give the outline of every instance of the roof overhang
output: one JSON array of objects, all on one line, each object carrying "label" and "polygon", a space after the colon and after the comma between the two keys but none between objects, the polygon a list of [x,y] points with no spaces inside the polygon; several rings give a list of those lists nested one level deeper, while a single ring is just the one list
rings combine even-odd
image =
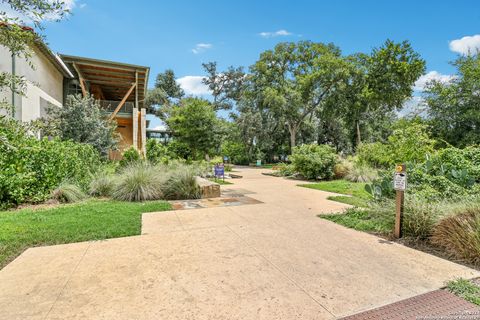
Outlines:
[{"label": "roof overhang", "polygon": [[[121,100],[127,94],[133,83],[138,80],[138,98],[139,102],[143,102],[147,93],[149,72],[150,68],[148,67],[123,63],[75,56],[60,54],[61,58],[70,69],[71,72],[75,74],[92,85],[99,85],[105,93],[113,100]],[[134,101],[136,96],[132,94],[126,101]]]}]

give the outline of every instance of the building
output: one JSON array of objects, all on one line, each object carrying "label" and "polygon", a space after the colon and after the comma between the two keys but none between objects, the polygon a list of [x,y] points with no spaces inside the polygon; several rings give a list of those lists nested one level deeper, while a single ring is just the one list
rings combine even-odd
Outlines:
[{"label": "building", "polygon": [[[146,109],[144,103],[148,83],[149,67],[62,54],[56,55],[39,39],[32,47],[32,56],[30,60],[34,68],[25,60],[11,55],[7,48],[0,46],[0,71],[22,76],[27,80],[27,85],[24,95],[14,94],[9,90],[0,92],[0,99],[14,106],[16,111],[12,116],[18,120],[26,122],[46,116],[46,111],[49,106],[62,107],[68,94],[93,95],[104,109],[106,118],[117,121],[117,130],[121,137],[118,151],[111,151],[111,159],[120,159],[122,151],[132,146],[141,152],[145,153],[147,130]],[[8,110],[2,110],[4,115]]]}]

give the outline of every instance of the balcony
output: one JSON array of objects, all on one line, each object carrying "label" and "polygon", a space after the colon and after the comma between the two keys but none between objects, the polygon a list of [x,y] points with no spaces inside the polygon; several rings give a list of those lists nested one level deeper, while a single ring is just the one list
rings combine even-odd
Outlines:
[{"label": "balcony", "polygon": [[[100,106],[105,112],[109,113],[113,113],[119,104],[121,102],[119,101],[103,100],[99,100]],[[118,112],[118,114],[124,114],[129,115],[133,114],[134,102],[130,102],[128,101],[124,103],[124,104]]]}]

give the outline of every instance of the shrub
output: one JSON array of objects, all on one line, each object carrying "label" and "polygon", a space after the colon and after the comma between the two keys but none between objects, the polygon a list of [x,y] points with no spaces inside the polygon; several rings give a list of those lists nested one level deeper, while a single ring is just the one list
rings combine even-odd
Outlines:
[{"label": "shrub", "polygon": [[47,200],[53,190],[66,180],[77,185],[82,188],[86,188],[90,182],[92,176],[98,169],[101,164],[101,159],[99,154],[91,145],[66,141],[44,139],[40,140],[30,135],[25,127],[16,121],[0,117],[0,165],[0,207],[14,206],[25,202],[36,203]]},{"label": "shrub", "polygon": [[378,142],[374,143],[363,143],[358,146],[356,151],[356,155],[357,161],[361,167],[372,167],[379,168],[388,167],[391,161],[390,155],[391,153],[390,148],[388,145]]},{"label": "shrub", "polygon": [[131,147],[124,151],[122,155],[122,159],[120,161],[120,166],[124,167],[125,166],[132,164],[132,163],[140,161],[141,157],[139,151],[138,153],[137,149],[132,146]]},{"label": "shrub", "polygon": [[376,170],[366,165],[362,165],[357,163],[350,167],[348,172],[345,176],[345,179],[352,182],[364,182],[362,183],[370,182],[378,178],[378,174]]},{"label": "shrub", "polygon": [[112,195],[113,191],[115,188],[116,180],[114,176],[103,173],[102,173],[92,180],[89,187],[89,194],[92,196],[106,197],[110,197]]},{"label": "shrub", "polygon": [[148,139],[146,145],[146,158],[153,164],[164,163],[168,163],[169,160],[173,158],[173,156],[166,146],[158,142],[157,140],[153,139]]},{"label": "shrub", "polygon": [[346,177],[350,172],[352,169],[352,163],[346,160],[342,159],[336,164],[335,165],[333,169],[334,173],[334,177],[337,179],[341,179]]},{"label": "shrub", "polygon": [[404,235],[407,236],[423,240],[427,239],[432,233],[433,228],[438,219],[438,217],[441,213],[441,209],[437,203],[433,203],[417,197],[410,197],[405,201],[404,210],[404,216],[403,227]]},{"label": "shrub", "polygon": [[291,164],[283,163],[279,163],[276,167],[279,173],[279,175],[287,177],[295,174],[295,169],[293,165]]},{"label": "shrub", "polygon": [[294,148],[291,158],[292,164],[296,172],[297,172],[307,179],[329,179],[333,177],[334,173],[333,169],[337,161],[337,157],[333,147],[326,145],[321,145],[311,144],[309,145],[302,145]]},{"label": "shrub", "polygon": [[187,168],[182,168],[181,170],[177,170],[171,174],[169,178],[164,185],[162,189],[163,193],[165,199],[173,200],[186,199],[196,199],[201,197],[201,192],[200,188],[197,183],[195,175],[193,171]]},{"label": "shrub", "polygon": [[66,182],[59,185],[56,189],[52,191],[52,198],[60,202],[66,203],[70,203],[77,202],[83,200],[87,197],[85,193],[77,186],[73,184],[69,183]]},{"label": "shrub", "polygon": [[244,165],[248,165],[251,159],[248,155],[247,149],[245,144],[240,143],[238,142],[226,141],[221,145],[222,154],[229,157],[230,162],[234,164]]},{"label": "shrub", "polygon": [[431,239],[432,243],[442,248],[453,257],[466,261],[478,266],[480,265],[480,206],[473,207],[473,206],[463,210],[463,212],[451,215],[442,219],[435,227]]},{"label": "shrub", "polygon": [[162,186],[165,180],[165,174],[161,174],[155,167],[147,163],[141,162],[132,162],[121,171],[112,195],[114,199],[125,201],[134,201],[157,200],[162,198]]}]

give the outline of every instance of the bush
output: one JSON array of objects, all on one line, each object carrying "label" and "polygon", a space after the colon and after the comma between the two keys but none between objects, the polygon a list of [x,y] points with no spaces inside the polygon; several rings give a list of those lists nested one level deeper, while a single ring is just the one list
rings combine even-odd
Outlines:
[{"label": "bush", "polygon": [[146,158],[153,164],[164,164],[168,163],[169,160],[173,158],[173,156],[166,146],[154,139],[148,139],[146,145]]},{"label": "bush", "polygon": [[442,248],[453,257],[459,259],[469,262],[477,266],[480,266],[480,206],[464,209],[463,212],[451,215],[441,220],[435,227],[431,239],[432,243]]},{"label": "bush", "polygon": [[352,182],[364,182],[362,183],[370,182],[378,178],[378,174],[376,170],[368,166],[355,163],[350,167],[348,172],[345,176],[345,179]]},{"label": "bush", "polygon": [[92,180],[89,187],[89,194],[92,196],[105,197],[109,197],[112,195],[113,191],[115,188],[116,180],[114,176],[103,173],[102,173]]},{"label": "bush", "polygon": [[112,195],[114,199],[125,201],[141,201],[162,199],[162,186],[165,180],[166,176],[165,174],[161,174],[155,167],[147,163],[141,162],[132,162],[121,171],[118,181],[116,184]]},{"label": "bush", "polygon": [[244,144],[237,142],[226,141],[221,145],[222,154],[229,157],[230,162],[234,164],[243,165],[247,165],[249,164],[251,159],[249,158],[246,146]]},{"label": "bush", "polygon": [[14,206],[25,202],[36,203],[47,200],[50,196],[52,191],[64,181],[68,180],[83,189],[87,187],[93,175],[101,165],[101,159],[99,154],[91,145],[66,141],[44,139],[40,140],[30,135],[25,127],[16,121],[0,117],[0,207]]},{"label": "bush", "polygon": [[140,161],[141,157],[140,153],[137,150],[137,149],[132,146],[131,147],[124,151],[122,155],[122,159],[120,161],[120,166],[123,167],[127,166],[133,163]]},{"label": "bush", "polygon": [[163,193],[165,199],[173,200],[188,199],[196,199],[201,197],[201,192],[200,188],[197,183],[195,173],[187,168],[183,168],[180,170],[175,170],[171,175],[164,185],[162,189]]},{"label": "bush", "polygon": [[438,219],[438,218],[441,213],[441,209],[438,203],[433,203],[417,197],[410,197],[405,201],[404,212],[403,229],[405,237],[406,236],[424,240],[431,236],[433,228]]},{"label": "bush", "polygon": [[61,183],[52,193],[52,198],[60,202],[67,203],[72,203],[80,201],[86,199],[86,194],[77,186],[73,184],[69,183]]},{"label": "bush", "polygon": [[335,179],[340,179],[344,178],[349,174],[352,169],[352,163],[346,160],[342,159],[336,164],[335,165],[333,170]]},{"label": "bush", "polygon": [[303,145],[295,147],[292,154],[291,159],[294,170],[307,179],[329,179],[333,177],[334,173],[333,169],[337,161],[337,157],[333,147],[326,145],[321,145],[312,144],[308,145]]},{"label": "bush", "polygon": [[286,177],[291,176],[295,174],[295,169],[293,165],[291,164],[284,163],[280,163],[275,166],[280,176],[284,176]]}]

